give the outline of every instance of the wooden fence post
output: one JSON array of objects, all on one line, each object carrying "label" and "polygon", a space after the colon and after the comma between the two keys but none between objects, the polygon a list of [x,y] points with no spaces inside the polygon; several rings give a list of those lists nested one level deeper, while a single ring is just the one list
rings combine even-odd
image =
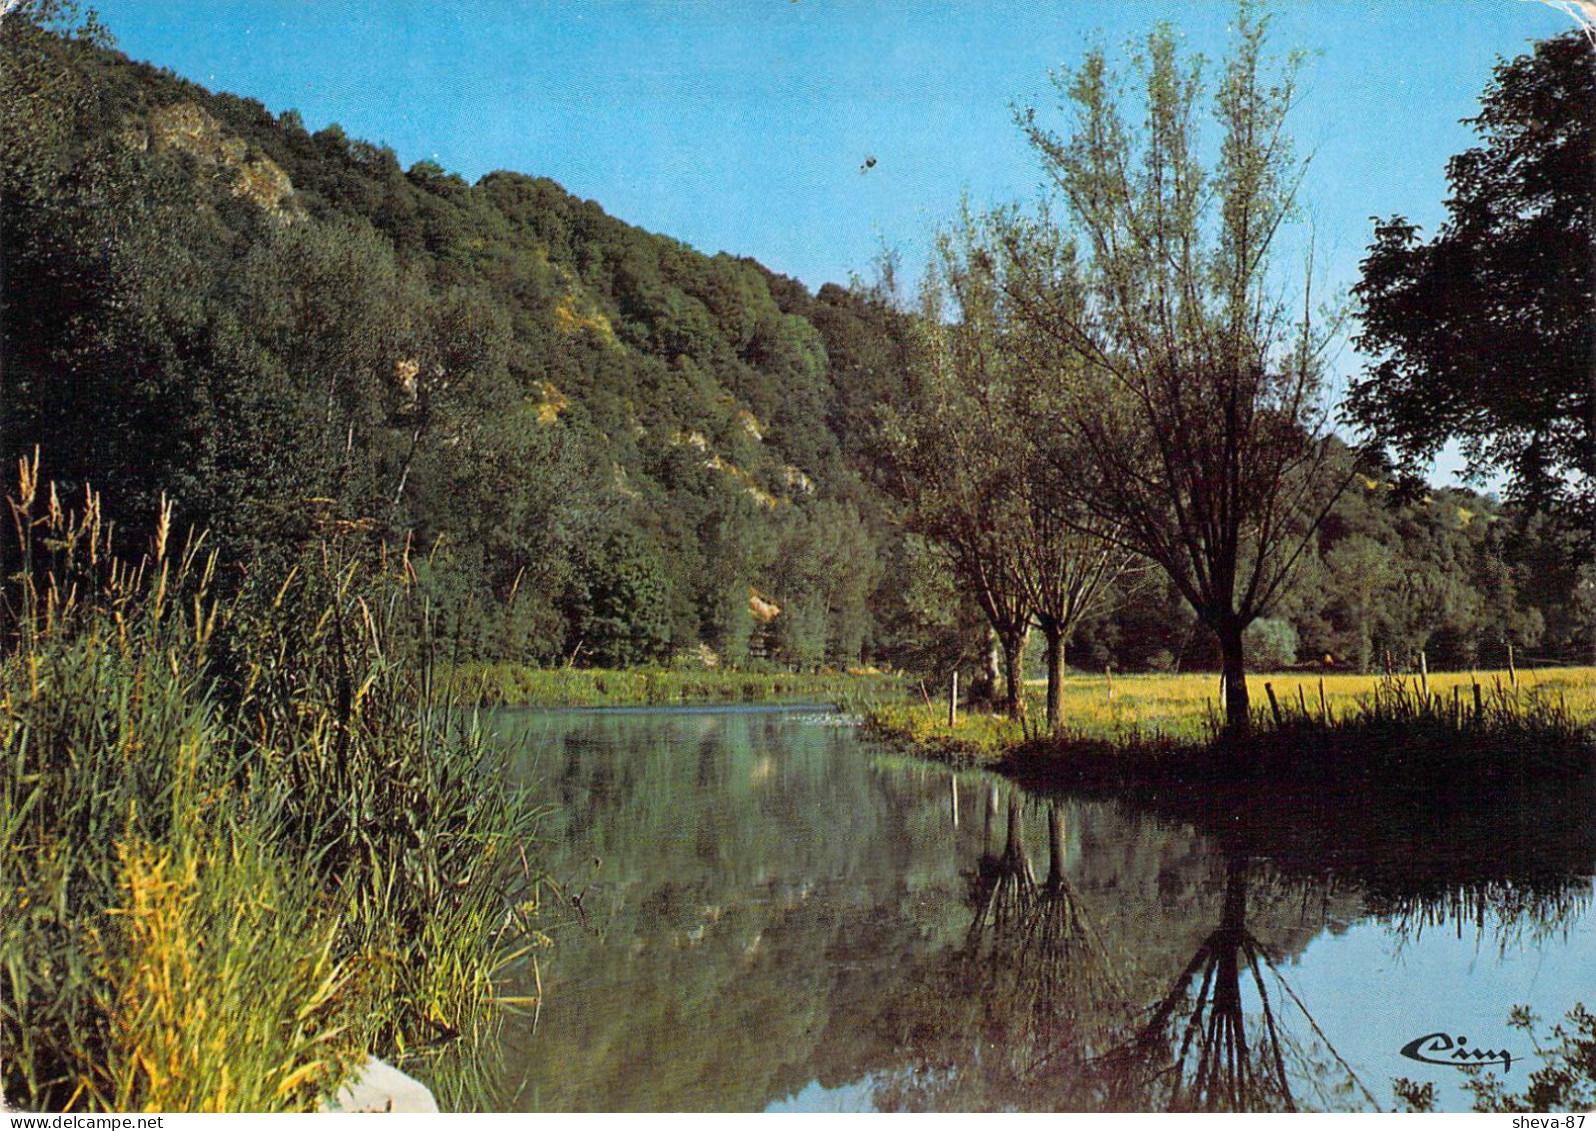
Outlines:
[{"label": "wooden fence post", "polygon": [[953,728],[957,726],[958,674],[956,670],[952,673],[948,705],[948,727]]},{"label": "wooden fence post", "polygon": [[1282,716],[1272,683],[1266,682],[1264,686],[1271,708],[1274,721],[1277,728],[1283,726]]}]

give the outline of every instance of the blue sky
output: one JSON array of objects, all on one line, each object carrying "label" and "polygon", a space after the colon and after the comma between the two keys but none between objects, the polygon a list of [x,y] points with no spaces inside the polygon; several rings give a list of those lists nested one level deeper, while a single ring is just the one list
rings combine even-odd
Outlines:
[{"label": "blue sky", "polygon": [[[312,130],[337,121],[353,136],[393,146],[404,165],[428,157],[471,180],[500,167],[550,177],[626,221],[679,238],[704,251],[749,255],[812,286],[868,274],[879,247],[896,247],[911,278],[918,274],[933,228],[952,217],[964,192],[977,207],[1036,197],[1042,174],[1012,121],[1012,105],[1057,106],[1047,73],[1077,61],[1094,34],[1111,49],[1165,19],[1212,59],[1223,55],[1230,0],[904,0],[770,0],[514,3],[504,0],[94,0],[122,49],[214,88],[257,98],[274,111],[296,108]],[[1459,120],[1474,113],[1494,63],[1573,25],[1561,11],[1527,0],[1284,0],[1276,6],[1273,45],[1311,51],[1293,131],[1300,151],[1314,154],[1304,193],[1325,282],[1334,290],[1352,285],[1374,215],[1404,214],[1431,229],[1444,217],[1444,162],[1473,138]],[[1357,366],[1348,351],[1335,364],[1342,374]]]}]

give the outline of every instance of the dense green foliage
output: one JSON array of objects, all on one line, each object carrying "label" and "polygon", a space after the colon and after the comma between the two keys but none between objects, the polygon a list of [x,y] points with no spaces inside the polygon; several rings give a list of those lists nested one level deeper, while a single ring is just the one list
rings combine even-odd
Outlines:
[{"label": "dense green foliage", "polygon": [[258,103],[209,92],[96,45],[8,18],[4,30],[6,411],[2,454],[9,463],[39,445],[59,478],[102,485],[114,514],[147,514],[163,492],[178,502],[178,524],[212,528],[229,562],[287,553],[328,517],[416,546],[427,591],[468,657],[632,664],[707,646],[734,665],[765,653],[793,664],[852,663],[883,645],[867,612],[886,524],[848,467],[831,420],[862,422],[894,346],[885,317],[837,287],[816,298],[748,261],[706,256],[618,222],[546,180],[496,172],[472,187],[426,163],[402,171],[392,152],[267,113]]},{"label": "dense green foliage", "polygon": [[1596,55],[1583,35],[1573,32],[1538,44],[1533,53],[1499,65],[1472,124],[1482,144],[1453,158],[1448,166],[1448,219],[1430,241],[1421,241],[1418,227],[1400,215],[1379,221],[1355,292],[1361,301],[1362,347],[1377,357],[1349,398],[1350,414],[1420,469],[1450,437],[1460,441],[1476,475],[1503,474],[1516,501],[1555,509],[1582,530],[1587,549],[1596,545],[1596,160]]},{"label": "dense green foliage", "polygon": [[[0,117],[5,393],[0,456],[9,465],[40,447],[47,472],[69,489],[103,488],[109,514],[153,516],[162,495],[175,501],[174,527],[211,530],[224,592],[280,570],[326,529],[357,531],[395,558],[406,551],[452,662],[810,668],[868,663],[932,673],[980,662],[989,651],[977,596],[912,524],[891,487],[887,415],[924,424],[913,369],[925,339],[890,287],[809,290],[746,259],[708,255],[628,226],[544,179],[496,171],[472,186],[425,161],[405,171],[391,151],[194,84],[115,53],[98,28],[63,33],[11,16],[0,31]],[[1464,491],[1398,497],[1376,471],[1334,509],[1287,592],[1247,644],[1274,659],[1368,668],[1427,647],[1434,666],[1498,663],[1507,644],[1546,660],[1586,659],[1596,641],[1596,583],[1555,525]],[[1068,655],[1077,667],[1140,670],[1216,666],[1218,652],[1170,587],[1134,570],[1077,630]],[[133,526],[122,543],[136,550],[151,531]]]},{"label": "dense green foliage", "polygon": [[[1355,671],[1382,671],[1388,658],[1401,671],[1423,650],[1431,668],[1455,670],[1506,666],[1510,645],[1518,662],[1588,661],[1596,647],[1596,596],[1589,566],[1582,566],[1559,525],[1542,519],[1524,522],[1494,500],[1467,489],[1441,489],[1406,499],[1388,475],[1357,477],[1327,515],[1293,585],[1270,618],[1251,629],[1247,647],[1259,670],[1309,663]],[[1118,614],[1090,619],[1077,634],[1076,657],[1088,669],[1114,663],[1129,670],[1190,670],[1216,667],[1215,646],[1172,589],[1144,576],[1121,585],[1133,589]]]}]

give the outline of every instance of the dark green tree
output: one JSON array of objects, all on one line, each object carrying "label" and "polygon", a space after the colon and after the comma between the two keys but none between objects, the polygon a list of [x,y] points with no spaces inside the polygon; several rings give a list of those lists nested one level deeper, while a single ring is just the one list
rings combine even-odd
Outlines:
[{"label": "dark green tree", "polygon": [[609,533],[602,541],[588,547],[580,568],[578,588],[571,612],[570,654],[603,667],[632,667],[664,658],[670,649],[669,580],[656,547],[636,531],[623,526]]},{"label": "dark green tree", "polygon": [[773,624],[779,659],[801,668],[813,668],[824,663],[846,666],[861,663],[869,629],[868,599],[880,575],[875,542],[853,505],[823,498],[801,508],[788,506],[780,547],[770,567],[773,594],[782,611]]},{"label": "dark green tree", "polygon": [[1448,440],[1460,441],[1474,476],[1506,475],[1509,496],[1527,508],[1554,508],[1584,531],[1587,552],[1596,542],[1596,50],[1578,33],[1539,42],[1533,53],[1499,64],[1472,124],[1482,144],[1453,158],[1448,165],[1448,218],[1432,240],[1422,242],[1419,227],[1398,215],[1379,220],[1355,293],[1361,305],[1360,347],[1376,358],[1349,392],[1347,416],[1394,449],[1409,472],[1420,472]]}]

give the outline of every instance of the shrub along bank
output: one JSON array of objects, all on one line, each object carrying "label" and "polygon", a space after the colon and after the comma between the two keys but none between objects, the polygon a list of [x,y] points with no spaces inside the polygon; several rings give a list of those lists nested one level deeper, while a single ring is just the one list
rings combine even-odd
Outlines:
[{"label": "shrub along bank", "polygon": [[447,669],[446,682],[470,700],[488,706],[581,707],[777,701],[850,702],[899,694],[899,678],[879,673],[800,673],[647,667],[630,669],[538,668],[512,663],[462,664]]}]

